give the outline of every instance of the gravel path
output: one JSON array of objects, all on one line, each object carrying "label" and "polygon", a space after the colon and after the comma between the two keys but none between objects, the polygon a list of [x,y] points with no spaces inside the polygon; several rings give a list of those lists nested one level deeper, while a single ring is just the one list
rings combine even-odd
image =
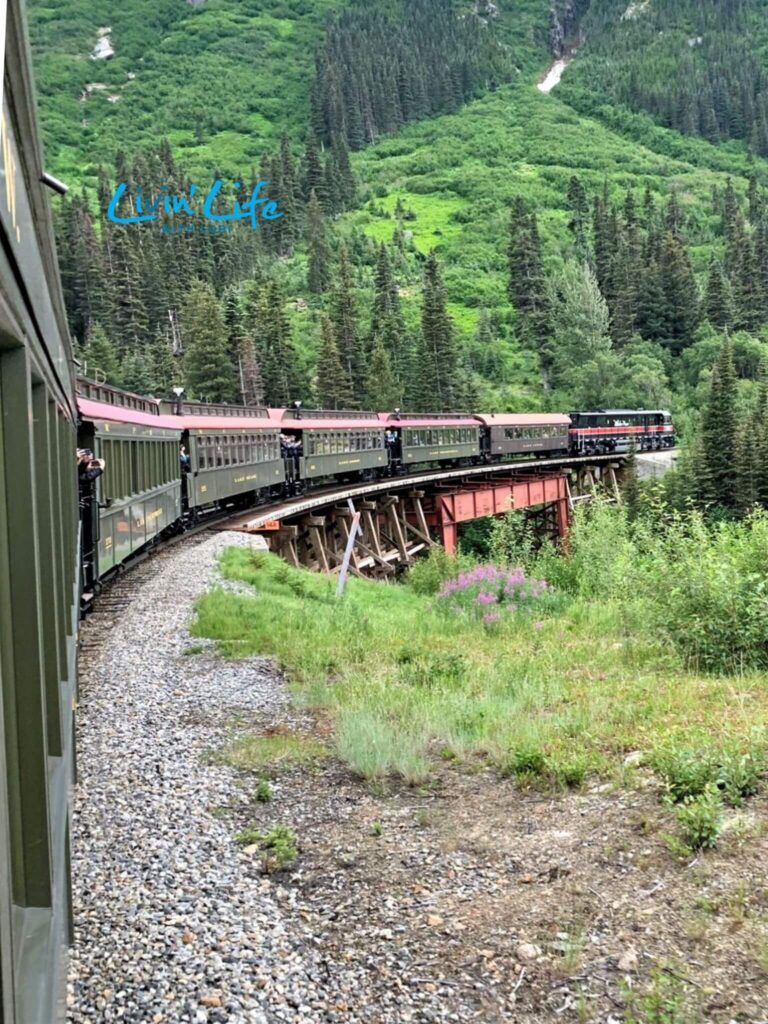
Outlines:
[{"label": "gravel path", "polygon": [[[291,933],[270,881],[247,873],[227,822],[216,817],[215,808],[242,797],[230,768],[206,762],[205,752],[220,743],[234,714],[280,719],[288,700],[279,676],[268,660],[255,658],[227,664],[210,654],[185,658],[192,604],[216,576],[216,556],[227,545],[253,543],[242,534],[222,533],[201,543],[186,545],[159,556],[133,571],[141,584],[115,617],[107,640],[87,648],[81,659],[81,693],[78,714],[78,783],[75,796],[73,848],[75,942],[71,963],[68,1001],[70,1022],[119,1021],[159,1024],[269,1024],[286,1021],[316,1024],[310,1002],[317,992],[308,955]],[[100,612],[85,628],[85,641],[106,627]]]}]

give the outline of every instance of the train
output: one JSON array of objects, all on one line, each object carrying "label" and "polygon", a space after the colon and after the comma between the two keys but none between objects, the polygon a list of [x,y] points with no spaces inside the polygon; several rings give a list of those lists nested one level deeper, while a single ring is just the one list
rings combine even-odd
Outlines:
[{"label": "train", "polygon": [[220,510],[250,507],[310,492],[334,483],[352,484],[441,468],[517,462],[525,460],[655,450],[674,447],[676,440],[671,414],[664,410],[603,410],[571,413],[483,414],[305,410],[299,401],[287,408],[251,407],[143,397],[88,378],[78,378],[79,443],[106,466],[83,513],[82,591],[86,604],[98,591],[104,578],[166,533],[182,531]]},{"label": "train", "polygon": [[[21,0],[7,0],[0,22],[0,577],[0,883],[0,1024],[51,1024],[65,1017],[67,950],[72,938],[70,871],[71,795],[75,778],[74,724],[77,705],[77,653],[81,614],[105,579],[159,542],[227,511],[309,491],[335,482],[365,481],[444,467],[672,447],[676,441],[670,414],[664,411],[600,410],[570,414],[456,414],[306,410],[298,403],[287,409],[256,408],[143,397],[76,375],[57,264],[50,205],[50,193],[66,190],[44,170]],[[103,471],[91,480],[78,472],[78,448],[103,461]]]},{"label": "train", "polygon": [[75,770],[73,724],[77,693],[77,638],[79,626],[79,510],[74,456],[78,417],[72,356],[56,258],[49,193],[62,187],[46,173],[38,133],[22,2],[9,0],[0,16],[0,460],[0,876],[0,1021],[4,1024],[49,1024],[64,1017],[67,948],[71,938],[69,870],[70,798]]}]

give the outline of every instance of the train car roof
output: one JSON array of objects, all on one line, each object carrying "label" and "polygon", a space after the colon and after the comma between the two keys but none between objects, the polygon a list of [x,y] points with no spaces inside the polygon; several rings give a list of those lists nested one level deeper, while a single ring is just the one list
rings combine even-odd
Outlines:
[{"label": "train car roof", "polygon": [[477,414],[477,419],[486,426],[495,427],[540,425],[544,424],[569,426],[571,421],[568,415],[556,413],[542,413],[520,414],[503,413],[499,414]]},{"label": "train car roof", "polygon": [[383,424],[376,418],[356,417],[340,412],[338,417],[313,418],[311,411],[297,420],[294,409],[270,409],[270,416],[273,421],[277,421],[278,427],[282,430],[305,430],[364,429],[383,429]]},{"label": "train car roof", "polygon": [[428,427],[432,428],[458,426],[466,426],[479,427],[477,418],[469,415],[459,414],[454,415],[448,414],[441,415],[437,414],[430,416],[430,414],[405,414],[397,415],[393,413],[379,413],[379,417],[383,424],[392,427],[404,427],[417,428]]},{"label": "train car roof", "polygon": [[80,397],[77,404],[82,418],[88,420],[101,420],[126,424],[158,427],[170,429],[181,430],[180,418],[176,417],[153,414],[138,410],[95,401]]},{"label": "train car roof", "polygon": [[179,425],[180,429],[205,431],[214,430],[224,430],[233,434],[240,432],[263,430],[279,431],[283,428],[281,423],[271,418],[239,416],[219,416],[203,415],[199,416],[185,415],[177,416],[167,417]]},{"label": "train car roof", "polygon": [[570,414],[573,415],[649,415],[670,415],[670,410],[664,409],[612,409],[599,409],[583,411],[578,411]]}]

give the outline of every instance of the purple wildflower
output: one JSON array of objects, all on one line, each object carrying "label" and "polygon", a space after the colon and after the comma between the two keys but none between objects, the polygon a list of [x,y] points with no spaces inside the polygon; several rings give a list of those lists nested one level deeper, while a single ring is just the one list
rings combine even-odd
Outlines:
[{"label": "purple wildflower", "polygon": [[483,616],[483,623],[490,624],[499,621],[501,617],[499,613],[488,613]]}]

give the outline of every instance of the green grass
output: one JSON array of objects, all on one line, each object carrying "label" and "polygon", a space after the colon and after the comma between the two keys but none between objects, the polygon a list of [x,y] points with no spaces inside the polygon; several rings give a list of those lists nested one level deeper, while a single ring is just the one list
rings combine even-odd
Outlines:
[{"label": "green grass", "polygon": [[264,736],[246,734],[235,737],[223,750],[221,756],[224,761],[236,768],[249,771],[274,770],[288,765],[307,764],[327,756],[327,748],[312,736],[295,733],[278,733]]},{"label": "green grass", "polygon": [[[523,778],[543,776],[560,787],[579,786],[590,771],[612,774],[629,751],[644,750],[650,760],[672,747],[704,751],[749,749],[768,724],[768,691],[765,674],[703,675],[685,669],[679,656],[630,619],[618,601],[597,602],[573,597],[545,615],[543,627],[535,630],[530,619],[512,620],[493,632],[474,622],[447,619],[410,588],[351,579],[342,602],[334,598],[335,580],[292,569],[273,556],[254,558],[249,552],[236,548],[226,550],[221,561],[225,576],[255,585],[254,597],[214,589],[198,603],[195,635],[213,637],[224,656],[274,655],[287,670],[297,701],[329,709],[335,723],[337,752],[359,776],[375,781],[392,773],[416,785],[425,780],[441,757],[470,763],[479,757]],[[242,738],[232,748],[246,752],[240,763],[259,768],[275,760],[286,737]]]}]

